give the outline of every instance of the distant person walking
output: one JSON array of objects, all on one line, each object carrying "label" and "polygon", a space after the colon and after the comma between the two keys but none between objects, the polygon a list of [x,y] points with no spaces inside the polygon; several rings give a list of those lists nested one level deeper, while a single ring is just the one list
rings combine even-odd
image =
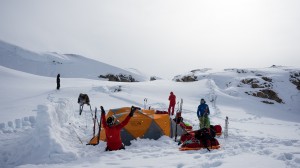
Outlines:
[{"label": "distant person walking", "polygon": [[57,86],[57,90],[61,89],[60,88],[60,74],[58,74],[56,80]]},{"label": "distant person walking", "polygon": [[[170,115],[174,115],[174,110],[176,102],[176,97],[173,92],[170,92],[169,100],[170,102],[169,103],[168,114]],[[172,107],[172,112],[171,110]]]},{"label": "distant person walking", "polygon": [[199,105],[197,110],[197,114],[200,124],[199,123],[200,129],[205,128],[210,128],[210,122],[209,117],[208,117],[210,113],[209,108],[204,99],[201,99],[200,105]]}]

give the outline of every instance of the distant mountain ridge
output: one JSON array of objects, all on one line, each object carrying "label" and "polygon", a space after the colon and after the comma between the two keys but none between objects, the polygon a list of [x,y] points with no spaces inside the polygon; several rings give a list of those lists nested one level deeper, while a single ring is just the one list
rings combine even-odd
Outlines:
[{"label": "distant mountain ridge", "polygon": [[0,65],[9,68],[20,71],[42,76],[53,77],[60,73],[62,78],[78,78],[99,79],[99,76],[102,75],[112,74],[116,75],[123,74],[121,75],[132,76],[137,81],[144,81],[149,80],[147,76],[128,71],[114,66],[91,59],[79,55],[73,54],[61,54],[54,52],[38,53],[24,49],[20,47],[4,42],[0,40]]}]

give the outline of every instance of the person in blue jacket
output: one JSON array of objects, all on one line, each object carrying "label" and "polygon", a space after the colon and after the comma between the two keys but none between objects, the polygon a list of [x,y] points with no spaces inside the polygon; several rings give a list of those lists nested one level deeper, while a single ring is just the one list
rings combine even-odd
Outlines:
[{"label": "person in blue jacket", "polygon": [[209,117],[208,117],[210,113],[209,108],[204,99],[201,99],[200,104],[198,107],[197,111],[197,115],[200,123],[199,126],[200,124],[200,129],[205,128],[210,128],[210,122]]}]

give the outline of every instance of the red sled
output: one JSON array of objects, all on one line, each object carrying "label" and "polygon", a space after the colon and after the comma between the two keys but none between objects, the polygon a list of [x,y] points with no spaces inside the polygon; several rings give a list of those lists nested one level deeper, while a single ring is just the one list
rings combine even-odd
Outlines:
[{"label": "red sled", "polygon": [[204,146],[202,142],[199,140],[195,138],[192,139],[187,141],[185,141],[179,149],[180,151],[191,150],[209,149],[211,150],[212,149],[219,149],[220,147],[220,145],[217,139],[214,138],[210,140],[207,140],[207,146]]},{"label": "red sled", "polygon": [[213,130],[205,128],[204,129],[193,131],[188,133],[181,136],[180,143],[182,143],[181,147],[179,149],[180,151],[191,150],[208,149],[219,149],[220,147],[220,145],[217,139],[214,138],[216,134],[215,134]]}]

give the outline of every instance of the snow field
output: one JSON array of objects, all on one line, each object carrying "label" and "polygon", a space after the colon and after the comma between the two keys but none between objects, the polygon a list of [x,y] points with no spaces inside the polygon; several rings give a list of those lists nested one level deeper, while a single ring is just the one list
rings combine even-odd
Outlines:
[{"label": "snow field", "polygon": [[[300,164],[300,134],[299,113],[287,111],[287,105],[269,105],[261,103],[259,98],[250,97],[242,92],[245,88],[234,88],[237,94],[232,94],[226,89],[227,77],[221,78],[211,74],[208,78],[197,82],[187,83],[180,83],[164,80],[150,82],[130,83],[121,83],[84,79],[72,78],[68,79],[62,78],[62,86],[60,91],[54,90],[56,81],[51,78],[37,76],[2,68],[0,77],[11,85],[0,84],[4,88],[1,93],[8,96],[1,98],[1,114],[7,119],[1,118],[1,122],[6,126],[0,132],[0,162],[1,168],[19,167],[23,168],[42,167],[125,167],[198,167],[206,168],[219,167],[279,167],[298,168]],[[225,116],[229,116],[229,137],[225,140],[223,136],[218,138],[221,145],[221,149],[209,152],[205,149],[197,151],[179,151],[177,143],[169,137],[163,137],[156,141],[147,139],[139,139],[132,141],[132,145],[126,147],[126,150],[105,152],[105,141],[96,146],[89,146],[85,145],[92,137],[92,121],[89,107],[84,106],[83,114],[79,116],[77,100],[79,93],[87,93],[91,100],[92,110],[102,104],[107,112],[109,109],[132,105],[144,107],[144,98],[148,98],[147,107],[166,110],[168,106],[168,96],[170,91],[174,92],[177,97],[177,101],[182,97],[184,101],[182,117],[197,130],[199,121],[196,117],[196,110],[201,98],[205,98],[211,110],[211,123],[224,125]],[[32,87],[19,87],[20,83],[24,83]],[[11,131],[3,131],[7,128],[12,128]],[[28,125],[21,123],[26,120]],[[121,91],[114,91],[120,87]],[[216,97],[215,101],[210,101]],[[20,128],[15,127],[20,124]]]}]

